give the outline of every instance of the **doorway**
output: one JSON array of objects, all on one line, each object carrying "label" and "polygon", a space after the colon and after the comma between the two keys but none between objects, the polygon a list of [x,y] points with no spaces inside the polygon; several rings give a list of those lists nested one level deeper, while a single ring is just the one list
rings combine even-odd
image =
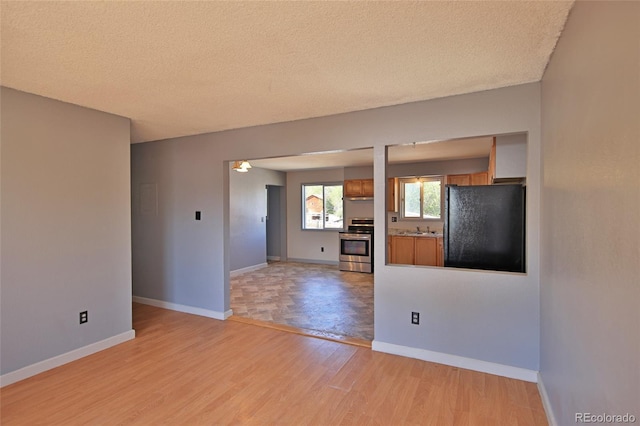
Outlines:
[{"label": "doorway", "polygon": [[[279,170],[279,166],[272,164],[261,164],[267,160],[250,159],[252,169],[245,173],[238,173],[230,169],[230,261],[230,307],[233,311],[232,320],[244,322],[257,321],[263,326],[293,328],[297,331],[348,342],[360,342],[369,346],[373,336],[373,276],[369,274],[348,273],[338,270],[338,229],[331,232],[301,231],[300,222],[302,204],[299,180],[310,181],[317,179],[343,183],[342,169],[333,168],[316,170],[306,167],[302,170]],[[257,243],[265,255],[261,259],[247,256],[258,252]],[[299,164],[301,159],[297,158],[292,164]]]},{"label": "doorway", "polygon": [[266,185],[267,208],[266,233],[266,245],[267,261],[286,261],[287,256],[286,237],[286,196],[284,187],[275,185]]}]

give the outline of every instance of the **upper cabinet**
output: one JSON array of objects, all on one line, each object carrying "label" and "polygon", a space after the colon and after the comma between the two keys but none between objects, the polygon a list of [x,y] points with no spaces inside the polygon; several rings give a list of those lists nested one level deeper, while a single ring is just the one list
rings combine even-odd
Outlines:
[{"label": "upper cabinet", "polygon": [[480,173],[475,173],[470,175],[471,184],[472,186],[479,185],[488,185],[489,183],[488,176],[488,172],[478,172]]},{"label": "upper cabinet", "polygon": [[458,174],[454,175],[447,175],[446,179],[446,183],[452,185],[465,186],[469,186],[471,183],[471,179],[469,174]]},{"label": "upper cabinet", "polygon": [[398,178],[388,178],[387,199],[387,212],[398,212]]},{"label": "upper cabinet", "polygon": [[373,197],[374,193],[374,188],[373,179],[354,179],[350,180],[344,180],[344,197],[354,197],[358,198],[367,197]]},{"label": "upper cabinet", "polygon": [[470,174],[465,174],[447,175],[446,179],[446,183],[452,185],[464,186],[479,185],[485,185],[489,184],[488,172],[480,172],[476,173]]}]

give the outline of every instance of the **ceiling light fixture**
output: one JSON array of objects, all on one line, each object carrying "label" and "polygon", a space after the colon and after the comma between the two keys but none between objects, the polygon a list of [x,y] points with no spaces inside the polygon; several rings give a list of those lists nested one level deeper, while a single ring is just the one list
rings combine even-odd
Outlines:
[{"label": "ceiling light fixture", "polygon": [[250,164],[247,160],[244,160],[240,161],[234,161],[233,168],[235,171],[244,173],[249,171],[247,170],[253,167]]}]

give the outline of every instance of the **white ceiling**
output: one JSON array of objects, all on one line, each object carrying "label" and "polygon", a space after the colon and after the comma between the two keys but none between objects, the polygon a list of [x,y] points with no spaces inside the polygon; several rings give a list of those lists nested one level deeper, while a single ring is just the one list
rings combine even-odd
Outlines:
[{"label": "white ceiling", "polygon": [[[388,160],[389,164],[428,161],[488,157],[492,144],[493,137],[479,137],[444,141],[420,142],[413,144],[390,146],[388,152]],[[355,150],[315,153],[305,155],[252,160],[249,162],[255,167],[283,171],[290,171],[316,169],[325,169],[346,167],[369,166],[373,165],[373,149],[358,149]]]},{"label": "white ceiling", "polygon": [[334,114],[539,81],[566,20],[573,1],[545,1],[299,2],[81,1],[1,1],[1,83],[5,86],[132,118],[132,143]]}]

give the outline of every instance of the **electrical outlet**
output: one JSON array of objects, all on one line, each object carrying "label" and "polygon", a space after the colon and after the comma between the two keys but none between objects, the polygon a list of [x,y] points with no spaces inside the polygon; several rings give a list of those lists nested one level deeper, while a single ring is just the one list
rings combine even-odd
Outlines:
[{"label": "electrical outlet", "polygon": [[418,325],[419,325],[419,318],[420,314],[417,312],[412,312],[411,315],[411,324]]},{"label": "electrical outlet", "polygon": [[201,213],[200,211],[196,211],[195,214],[195,220],[199,221],[200,219],[201,221]]},{"label": "electrical outlet", "polygon": [[324,247],[321,247],[321,252],[324,252]]},{"label": "electrical outlet", "polygon": [[391,219],[392,222],[397,222],[398,218],[396,216],[392,216]]},{"label": "electrical outlet", "polygon": [[79,323],[82,324],[87,323],[88,321],[88,311],[83,311],[79,313]]}]

